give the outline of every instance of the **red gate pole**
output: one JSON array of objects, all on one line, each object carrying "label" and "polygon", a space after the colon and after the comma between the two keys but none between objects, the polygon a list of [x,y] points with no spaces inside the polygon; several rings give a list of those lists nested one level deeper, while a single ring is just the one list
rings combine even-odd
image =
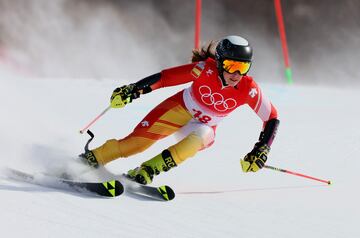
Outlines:
[{"label": "red gate pole", "polygon": [[201,24],[201,0],[196,0],[195,15],[195,42],[194,47],[195,45],[195,49],[199,49],[200,47],[200,42]]},{"label": "red gate pole", "polygon": [[287,44],[285,29],[285,25],[284,24],[282,11],[281,4],[281,0],[274,0],[275,11],[277,20],[278,28],[280,36],[282,47],[283,54],[285,65],[285,73],[287,80],[289,84],[293,83],[292,76],[292,71],[290,66],[290,62]]}]

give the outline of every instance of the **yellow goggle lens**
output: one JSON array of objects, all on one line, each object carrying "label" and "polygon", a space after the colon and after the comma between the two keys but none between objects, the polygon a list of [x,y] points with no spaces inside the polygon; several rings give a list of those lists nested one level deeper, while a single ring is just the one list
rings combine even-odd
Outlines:
[{"label": "yellow goggle lens", "polygon": [[251,62],[246,62],[236,61],[227,59],[223,61],[223,69],[227,72],[231,74],[236,72],[237,70],[242,75],[247,73],[248,72],[251,65]]}]

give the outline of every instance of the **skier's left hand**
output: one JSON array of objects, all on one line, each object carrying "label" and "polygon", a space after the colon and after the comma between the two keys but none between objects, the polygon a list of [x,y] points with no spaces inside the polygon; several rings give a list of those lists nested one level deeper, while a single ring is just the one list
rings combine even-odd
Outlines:
[{"label": "skier's left hand", "polygon": [[269,145],[256,143],[252,151],[245,156],[243,160],[242,158],[240,161],[243,172],[256,172],[262,168],[265,164],[270,149]]}]

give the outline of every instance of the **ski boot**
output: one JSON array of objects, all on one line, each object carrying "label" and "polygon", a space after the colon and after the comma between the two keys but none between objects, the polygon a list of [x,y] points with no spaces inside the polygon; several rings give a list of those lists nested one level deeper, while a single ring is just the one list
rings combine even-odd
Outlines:
[{"label": "ski boot", "polygon": [[99,166],[99,164],[94,154],[91,150],[87,150],[86,152],[85,150],[85,153],[80,154],[79,157],[82,161],[83,162],[93,168],[98,168]]},{"label": "ski boot", "polygon": [[165,149],[162,153],[147,161],[143,163],[138,167],[134,169],[128,171],[127,176],[131,179],[139,183],[144,185],[149,184],[152,182],[154,176],[160,174],[160,172],[166,172],[172,168],[177,166],[171,155],[170,151]]}]

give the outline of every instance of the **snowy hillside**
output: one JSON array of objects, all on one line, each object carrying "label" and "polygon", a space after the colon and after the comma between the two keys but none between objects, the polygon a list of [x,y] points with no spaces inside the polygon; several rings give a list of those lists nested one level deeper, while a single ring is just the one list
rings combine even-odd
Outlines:
[{"label": "snowy hillside", "polygon": [[[94,198],[68,191],[63,191],[12,181],[2,174],[0,181],[0,211],[1,237],[50,237],[54,238],[73,237],[241,237],[302,237],[353,238],[360,236],[357,226],[360,215],[358,182],[360,178],[359,171],[360,133],[358,127],[360,108],[354,104],[360,100],[359,90],[262,84],[264,91],[279,109],[281,124],[267,164],[333,181],[331,186],[291,175],[265,169],[255,174],[243,174],[238,160],[249,151],[257,138],[261,127],[261,122],[254,113],[245,107],[235,112],[218,127],[216,142],[211,148],[202,152],[179,167],[157,177],[154,183],[171,185],[177,193],[175,200],[167,203],[144,200],[126,195],[113,199]],[[30,172],[45,171],[51,173],[58,173],[65,170],[77,173],[75,158],[83,149],[88,137],[77,132],[107,106],[109,95],[116,86],[129,82],[124,80],[87,80],[59,79],[55,80],[20,78],[7,73],[5,69],[0,69],[0,81],[1,121],[0,126],[1,168],[11,167]],[[150,109],[162,100],[182,87],[163,89],[144,96],[124,109],[110,111],[91,128],[96,136],[91,147],[98,146],[108,139],[125,137]],[[172,137],[158,143],[143,154],[111,163],[107,168],[115,173],[122,173],[144,161],[175,141]],[[90,173],[81,175],[83,179],[93,180],[97,177]]]}]

